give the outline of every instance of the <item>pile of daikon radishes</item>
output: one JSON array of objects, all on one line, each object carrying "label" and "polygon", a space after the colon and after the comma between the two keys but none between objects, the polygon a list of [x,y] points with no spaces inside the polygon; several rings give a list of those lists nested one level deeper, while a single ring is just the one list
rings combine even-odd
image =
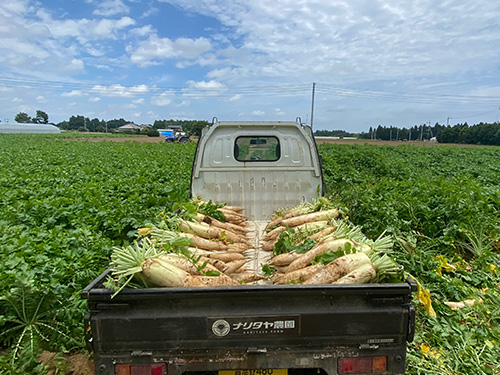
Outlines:
[{"label": "pile of daikon radishes", "polygon": [[[312,202],[274,212],[264,232],[257,236],[249,226],[243,208],[205,201],[197,198],[181,206],[175,214],[165,218],[158,224],[138,229],[139,239],[130,246],[113,248],[111,259],[111,273],[106,285],[118,291],[127,285],[139,287],[181,287],[228,286],[248,284],[343,284],[398,281],[402,279],[402,269],[389,256],[393,244],[389,236],[382,235],[374,241],[364,236],[360,228],[352,224],[325,198],[318,198]],[[256,251],[266,251],[268,255],[256,271],[251,265]]]}]

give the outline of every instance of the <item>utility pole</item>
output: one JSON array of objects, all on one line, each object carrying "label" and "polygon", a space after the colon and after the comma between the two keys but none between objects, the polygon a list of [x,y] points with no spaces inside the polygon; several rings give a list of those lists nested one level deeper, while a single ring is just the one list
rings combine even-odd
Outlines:
[{"label": "utility pole", "polygon": [[315,92],[315,88],[316,84],[317,83],[313,82],[312,91],[312,96],[311,113],[311,121],[310,126],[311,124],[311,131],[313,128],[313,120],[314,108]]}]

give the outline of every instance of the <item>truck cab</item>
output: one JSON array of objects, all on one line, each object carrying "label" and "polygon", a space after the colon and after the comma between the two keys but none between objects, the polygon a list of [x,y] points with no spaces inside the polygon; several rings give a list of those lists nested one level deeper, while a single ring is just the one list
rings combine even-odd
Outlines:
[{"label": "truck cab", "polygon": [[212,126],[204,128],[198,143],[192,170],[191,187],[191,195],[216,202],[226,202],[230,205],[245,207],[245,215],[254,220],[268,220],[277,208],[290,207],[307,202],[323,194],[323,180],[320,159],[311,128],[295,122],[259,122],[241,121],[239,122],[216,122]]}]

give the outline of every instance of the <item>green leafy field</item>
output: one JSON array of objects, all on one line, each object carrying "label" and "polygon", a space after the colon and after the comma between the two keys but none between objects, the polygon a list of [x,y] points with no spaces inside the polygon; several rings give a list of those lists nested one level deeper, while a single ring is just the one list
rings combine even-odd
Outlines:
[{"label": "green leafy field", "polygon": [[[86,303],[80,299],[79,292],[108,266],[111,246],[125,244],[134,238],[137,228],[175,210],[177,203],[188,199],[191,164],[196,145],[126,142],[122,143],[64,140],[62,135],[0,135],[0,297],[0,373],[44,373],[31,356],[41,348],[59,352],[84,350],[82,322]],[[417,312],[417,332],[414,342],[409,345],[408,374],[500,374],[500,254],[500,148],[472,147],[445,147],[320,145],[327,195],[345,209],[353,223],[360,225],[369,237],[377,237],[385,230],[396,238],[395,257],[423,287],[415,297]],[[468,302],[463,308],[451,309],[445,302]]]},{"label": "green leafy field", "polygon": [[[323,157],[324,175],[327,192],[348,207],[349,216],[353,222],[364,227],[365,234],[374,238],[385,230],[396,238],[395,257],[422,286],[422,293],[416,295],[417,323],[415,341],[409,345],[408,374],[500,374],[500,196],[500,148],[438,146],[440,147],[322,145],[319,150]],[[464,302],[474,305],[454,310],[444,302]],[[430,291],[430,299],[425,295],[424,290]]]},{"label": "green leafy field", "polygon": [[[164,210],[173,211],[175,203],[189,199],[189,184],[194,144],[183,145],[158,143],[73,141],[45,135],[0,135],[0,296],[9,298],[0,305],[0,327],[2,344],[7,350],[0,361],[0,368],[9,373],[15,373],[20,365],[26,365],[25,373],[34,373],[32,357],[39,346],[53,351],[80,350],[84,348],[82,323],[86,307],[79,295],[81,290],[108,266],[112,246],[125,244],[136,236],[136,228],[154,220]],[[37,307],[52,306],[48,313]],[[21,353],[15,351],[23,346]]]}]

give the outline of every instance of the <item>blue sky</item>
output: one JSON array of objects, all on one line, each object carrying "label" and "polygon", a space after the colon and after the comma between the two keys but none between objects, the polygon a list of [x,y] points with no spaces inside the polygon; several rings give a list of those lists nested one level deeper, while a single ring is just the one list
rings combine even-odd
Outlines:
[{"label": "blue sky", "polygon": [[222,120],[294,120],[298,117],[309,124],[311,116],[312,85],[316,82],[313,129],[341,129],[353,132],[368,131],[369,127],[377,125],[407,127],[429,123],[472,123],[500,121],[500,2],[488,0],[410,0],[406,1],[350,0],[251,0],[81,0],[2,0],[0,4],[0,120],[13,122],[16,113],[25,112],[34,117],[38,108],[49,114],[49,120],[56,123],[77,115],[107,120],[121,117],[139,124],[153,123],[157,119],[193,119],[210,121],[215,116]]}]

